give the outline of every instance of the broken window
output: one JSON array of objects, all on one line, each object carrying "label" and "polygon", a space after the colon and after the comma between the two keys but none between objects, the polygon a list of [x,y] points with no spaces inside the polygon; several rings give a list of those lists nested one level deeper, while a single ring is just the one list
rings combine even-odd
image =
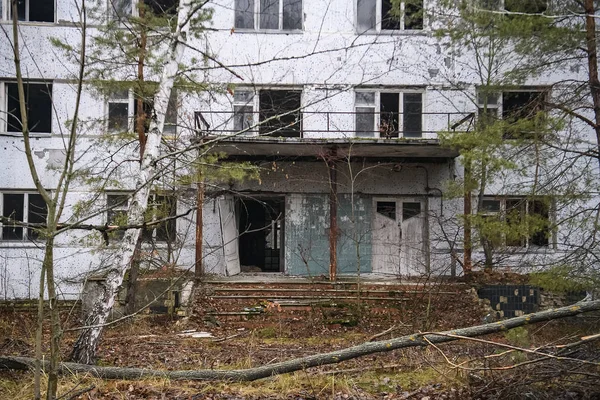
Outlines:
[{"label": "broken window", "polygon": [[[17,0],[17,15],[19,21],[42,22],[49,22],[53,23],[55,20],[55,0]],[[6,0],[5,4],[8,11],[8,18],[12,20],[12,9],[10,0]],[[0,12],[2,11],[1,8],[2,5],[0,0]]]},{"label": "broken window", "polygon": [[502,240],[498,239],[498,244],[513,247],[529,247],[533,246],[546,247],[550,246],[550,215],[548,202],[540,199],[528,200],[522,197],[512,197],[508,198],[483,199],[483,207],[480,213],[486,218],[490,218],[495,217],[503,220],[507,223],[508,232]]},{"label": "broken window", "polygon": [[301,91],[297,90],[261,90],[259,94],[259,120],[260,124],[259,133],[262,136],[287,137],[301,137],[301,122],[302,116],[301,109]]},{"label": "broken window", "polygon": [[529,138],[534,137],[534,131],[539,130],[543,125],[543,118],[536,121],[539,113],[544,111],[544,104],[548,92],[540,90],[528,90],[496,92],[487,92],[480,89],[477,94],[477,101],[479,124],[488,125],[495,123],[501,116],[506,125],[504,135],[504,139]]},{"label": "broken window", "polygon": [[504,7],[506,11],[510,12],[532,14],[538,14],[542,13],[547,10],[548,6],[547,0],[504,0]]},{"label": "broken window", "polygon": [[234,130],[234,134],[242,131],[249,132],[254,125],[254,92],[249,90],[236,90],[234,94],[234,113],[233,118]]},{"label": "broken window", "polygon": [[[127,218],[128,202],[129,196],[125,194],[107,194],[107,217],[106,221],[109,226],[123,226],[127,224]],[[123,238],[125,231],[123,230],[118,230],[110,233],[112,237],[119,240]]]},{"label": "broken window", "polygon": [[[52,109],[52,84],[48,83],[34,83],[24,82],[24,90],[29,133],[51,133]],[[21,123],[22,119],[18,91],[17,83],[9,82],[5,83],[7,112],[7,132],[22,132],[22,127]]]},{"label": "broken window", "polygon": [[152,194],[149,199],[148,208],[146,215],[146,222],[163,221],[159,223],[148,227],[142,231],[142,237],[145,241],[168,242],[174,242],[176,238],[176,197],[169,195]]},{"label": "broken window", "polygon": [[358,30],[361,32],[372,30],[423,30],[423,0],[401,0],[399,3],[399,8],[395,9],[391,0],[357,0],[357,20]]},{"label": "broken window", "polygon": [[[355,97],[355,111],[356,135],[363,137],[372,137],[377,136],[383,138],[395,138],[400,137],[415,138],[422,137],[422,100],[423,94],[419,92],[356,92]],[[378,121],[374,119],[376,109],[380,110]]]},{"label": "broken window", "polygon": [[177,14],[179,2],[178,0],[143,0],[143,2],[152,12],[154,14],[158,16],[173,16]]},{"label": "broken window", "polygon": [[242,29],[286,30],[301,30],[303,22],[302,4],[302,0],[235,0],[235,28]]},{"label": "broken window", "polygon": [[132,16],[133,10],[133,0],[108,0],[108,15],[110,20],[115,21],[121,21],[126,19]]},{"label": "broken window", "polygon": [[[45,202],[39,194],[35,193],[2,193],[0,197],[2,204],[2,216],[13,221],[34,224],[45,224],[47,217],[47,207]],[[35,240],[40,238],[40,228],[34,227],[23,226],[16,223],[9,223],[2,223],[1,236],[1,240]]]},{"label": "broken window", "polygon": [[114,132],[121,132],[129,130],[130,105],[129,90],[123,90],[112,95],[108,101],[108,130]]}]

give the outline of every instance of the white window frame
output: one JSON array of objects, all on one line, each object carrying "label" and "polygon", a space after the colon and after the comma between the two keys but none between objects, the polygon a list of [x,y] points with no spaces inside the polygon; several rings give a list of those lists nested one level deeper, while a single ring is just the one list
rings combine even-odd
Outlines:
[{"label": "white window frame", "polygon": [[406,0],[401,0],[400,7],[402,17],[400,19],[400,29],[382,29],[383,16],[382,13],[383,5],[382,7],[383,0],[376,0],[376,5],[375,26],[376,27],[364,30],[359,26],[358,19],[358,0],[354,0],[354,4],[355,10],[354,21],[357,33],[361,34],[368,33],[381,33],[379,32],[390,33],[398,32],[407,33],[420,33],[425,31],[427,26],[426,15],[426,6],[427,0],[423,0],[423,12],[422,21],[423,27],[420,29],[407,29],[405,26],[405,10]]},{"label": "white window frame", "polygon": [[[302,1],[300,13],[301,19],[301,28],[297,29],[283,29],[283,0],[279,0],[278,21],[278,28],[260,28],[260,0],[254,0],[253,21],[253,28],[235,28],[235,30],[244,31],[259,31],[264,33],[275,32],[282,32],[286,33],[295,32],[304,32],[304,10],[305,0],[300,0]],[[232,26],[235,26],[235,12],[237,11],[235,8],[235,1],[234,3],[234,20]]]},{"label": "white window frame", "polygon": [[105,126],[106,132],[113,133],[119,133],[119,131],[111,128],[110,117],[109,113],[110,111],[110,103],[119,104],[128,104],[127,121],[127,132],[133,132],[134,122],[133,124],[135,101],[134,102],[133,90],[127,89],[120,92],[127,92],[127,97],[123,96],[119,96],[119,93],[112,94],[106,97],[105,106],[105,118],[106,122]]},{"label": "white window frame", "polygon": [[[8,90],[7,83],[16,83],[16,81],[10,80],[0,81],[0,132],[16,136],[17,137],[22,137],[22,131],[17,132],[8,132]],[[51,96],[50,105],[50,132],[29,132],[30,136],[34,137],[37,136],[50,136],[52,133],[52,128],[55,116],[54,117],[53,101]],[[52,87],[52,93],[54,90],[54,81],[49,81],[25,80],[22,84],[51,85]]]},{"label": "white window frame", "polygon": [[[233,115],[231,123],[232,125],[231,134],[236,134],[238,131],[235,126],[236,120],[236,107],[251,107],[252,109],[251,119],[246,120],[250,123],[251,128],[242,134],[246,135],[250,135],[254,136],[259,134],[256,128],[257,118],[256,116],[258,112],[260,106],[259,101],[259,92],[251,88],[239,88],[234,91],[233,101],[232,105],[233,111]],[[248,101],[244,101],[240,99],[236,99],[236,93],[249,93],[252,98]]]},{"label": "white window frame", "polygon": [[[380,131],[381,105],[381,93],[396,93],[399,95],[399,99],[398,122],[399,127],[403,127],[404,119],[404,94],[411,93],[421,93],[421,103],[422,107],[421,114],[421,137],[407,137],[407,139],[420,139],[424,137],[425,129],[425,115],[426,89],[375,89],[362,88],[354,90],[354,113],[358,107],[373,107],[375,117],[373,131],[375,136],[357,136],[358,131],[356,121],[356,115],[355,113],[353,122],[354,126],[354,133],[355,137],[374,138],[383,138]],[[374,93],[375,97],[375,101],[372,105],[360,104],[356,102],[356,93]],[[402,128],[399,132],[398,137],[392,139],[403,138],[404,136],[404,131]]]},{"label": "white window frame", "polygon": [[[498,212],[490,211],[482,211],[479,215],[490,216],[499,216],[503,219],[506,218],[507,212],[507,201],[516,201],[523,202],[523,211],[527,217],[530,213],[529,209],[531,201],[541,201],[534,199],[528,199],[522,196],[484,196],[484,201],[492,201],[499,202],[500,207]],[[543,249],[550,249],[555,248],[555,241],[554,232],[549,230],[548,245],[535,245],[530,243],[530,237],[528,236],[524,238],[524,244],[519,246],[511,245],[507,245],[505,236],[502,238],[503,246],[510,249],[534,249],[538,248]],[[553,208],[551,203],[548,210],[548,223],[551,223],[553,219]]]},{"label": "white window frame", "polygon": [[[23,220],[20,222],[27,223],[29,218],[29,195],[39,195],[39,193],[31,190],[27,191],[9,190],[0,190],[0,213],[3,213],[4,209],[4,195],[8,194],[12,194],[23,195]],[[28,230],[31,229],[23,225],[23,230],[22,239],[3,239],[3,231],[4,225],[0,220],[0,242],[9,243],[14,243],[29,242],[33,241],[37,242],[39,241],[43,241],[43,239],[37,238],[30,238]]]},{"label": "white window frame", "polygon": [[[113,7],[113,1],[120,1],[118,0],[107,0],[106,5],[107,14],[106,15],[108,21],[120,22],[121,18],[113,12],[115,11]],[[131,2],[131,14],[122,16],[123,18],[130,17],[138,17],[138,8],[137,6],[138,0],[125,0]]]},{"label": "white window frame", "polygon": [[[52,22],[46,21],[29,21],[30,0],[23,0],[26,1],[26,19],[18,22],[24,23],[45,24],[55,24],[57,21],[57,0],[52,0],[54,4],[53,7],[53,13],[54,13]],[[1,11],[0,16],[1,19],[7,21],[12,21],[11,0],[0,0]],[[47,0],[40,0],[43,1],[49,1]]]}]

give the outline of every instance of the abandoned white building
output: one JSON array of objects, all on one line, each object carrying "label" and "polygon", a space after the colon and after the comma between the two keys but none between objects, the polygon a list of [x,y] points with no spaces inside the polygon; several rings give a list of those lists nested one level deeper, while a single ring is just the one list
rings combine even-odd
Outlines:
[{"label": "abandoned white building", "polygon": [[[183,138],[208,138],[229,161],[250,163],[260,168],[260,178],[207,185],[203,209],[202,265],[205,273],[228,275],[257,271],[306,276],[356,274],[395,278],[424,274],[461,274],[456,258],[463,258],[461,236],[443,227],[463,212],[463,199],[445,198],[448,183],[463,176],[456,149],[440,146],[438,132],[468,128],[478,112],[477,81],[433,34],[436,24],[433,1],[401,1],[402,16],[392,18],[390,0],[216,0],[209,3],[214,11],[209,29],[189,47],[202,49],[220,62],[187,56],[186,64],[204,63],[203,78],[212,85],[208,92],[176,96],[168,127],[170,134]],[[19,0],[18,5],[20,35],[24,44],[23,60],[33,152],[44,186],[51,190],[56,184],[56,170],[64,156],[62,135],[75,103],[70,65],[48,41],[55,37],[78,44],[77,12],[73,1]],[[29,223],[45,221],[45,207],[36,191],[23,153],[12,51],[8,40],[2,40],[0,76],[0,206],[3,216]],[[184,191],[157,190],[151,201],[167,205],[168,215],[184,215],[145,232],[150,258],[169,251],[167,262],[186,270],[195,266],[195,201],[194,184]],[[43,251],[34,229],[4,223],[0,232],[0,297],[26,298],[35,296]],[[109,261],[111,245],[91,231],[72,230],[58,236],[55,255],[60,290],[65,298],[76,298],[87,273]],[[105,130],[130,130],[135,116],[132,91],[104,98],[90,89],[83,92],[80,120],[105,119],[106,123],[81,127],[82,164],[96,162],[99,150],[93,139]],[[128,181],[105,183],[103,192],[93,194],[84,183],[72,184],[66,222],[77,211],[79,202],[94,197],[94,206],[104,211],[91,214],[85,223],[101,225],[116,221],[127,209]],[[540,76],[519,87],[499,92],[488,105],[498,117],[507,117],[546,96],[548,86],[563,76]],[[547,220],[555,216],[542,202],[524,201],[521,193],[491,188],[484,204],[491,214],[516,207]],[[528,249],[541,257],[558,251],[561,232],[545,230],[511,244],[514,257]],[[136,14],[136,0],[106,1],[107,15]],[[12,30],[8,0],[1,0],[1,28],[8,33]],[[150,4],[167,8],[175,2],[154,0]],[[138,164],[130,160],[132,175]]]}]

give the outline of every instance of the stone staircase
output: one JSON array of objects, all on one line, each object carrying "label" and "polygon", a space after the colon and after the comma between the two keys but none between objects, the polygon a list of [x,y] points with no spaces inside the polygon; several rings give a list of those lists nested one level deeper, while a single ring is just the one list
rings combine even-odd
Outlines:
[{"label": "stone staircase", "polygon": [[432,303],[439,304],[451,303],[465,295],[468,285],[444,282],[402,282],[393,280],[361,281],[347,279],[334,282],[301,278],[277,279],[251,277],[247,279],[218,279],[206,280],[196,294],[194,301],[194,315],[201,316],[209,324],[246,327],[264,326],[266,324],[285,321],[290,323],[309,320],[326,325],[338,325],[353,326],[360,320],[372,318],[396,320],[407,320],[419,313],[430,313]]}]

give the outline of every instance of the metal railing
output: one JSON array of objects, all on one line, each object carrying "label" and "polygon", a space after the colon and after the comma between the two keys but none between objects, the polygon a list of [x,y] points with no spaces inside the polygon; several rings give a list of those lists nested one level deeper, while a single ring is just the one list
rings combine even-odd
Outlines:
[{"label": "metal railing", "polygon": [[466,112],[433,113],[429,112],[416,113],[372,112],[359,112],[290,110],[277,114],[258,111],[248,112],[220,111],[196,111],[194,115],[194,123],[197,134],[202,136],[219,135],[234,135],[307,138],[342,138],[353,137],[376,138],[435,138],[439,131],[470,130],[475,114]]}]

